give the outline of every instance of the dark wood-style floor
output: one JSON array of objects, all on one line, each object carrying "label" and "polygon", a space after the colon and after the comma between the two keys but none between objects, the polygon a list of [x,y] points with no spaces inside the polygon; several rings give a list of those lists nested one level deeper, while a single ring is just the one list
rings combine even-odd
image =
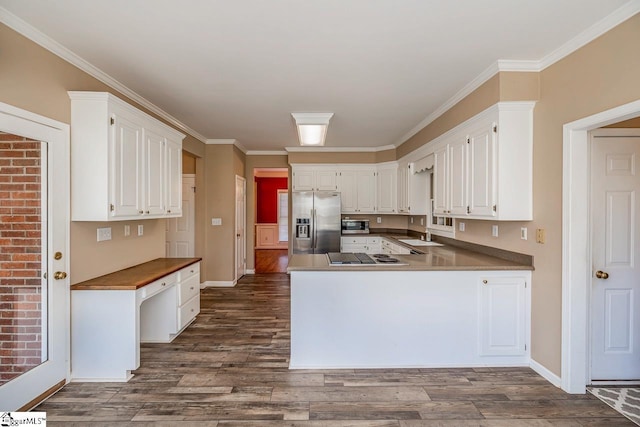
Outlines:
[{"label": "dark wood-style floor", "polygon": [[567,395],[527,368],[429,369],[288,371],[289,345],[289,281],[285,274],[244,276],[235,288],[210,288],[202,290],[202,311],[193,324],[170,344],[144,344],[141,350],[141,365],[129,383],[71,383],[35,410],[46,411],[49,425],[114,425],[219,426],[298,426],[321,427],[329,426],[374,427],[480,426],[497,427],[524,426],[540,427],[547,426],[634,426],[630,422],[591,395]]},{"label": "dark wood-style floor", "polygon": [[266,273],[285,273],[288,265],[288,249],[255,249],[255,271],[257,274]]}]

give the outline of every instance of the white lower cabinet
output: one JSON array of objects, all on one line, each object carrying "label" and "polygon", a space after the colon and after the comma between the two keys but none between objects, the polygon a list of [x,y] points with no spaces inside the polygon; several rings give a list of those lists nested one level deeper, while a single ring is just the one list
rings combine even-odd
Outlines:
[{"label": "white lower cabinet", "polygon": [[381,237],[369,237],[361,236],[349,237],[343,236],[341,239],[341,252],[346,253],[362,253],[375,254],[381,252]]},{"label": "white lower cabinet", "polygon": [[181,277],[179,287],[177,320],[178,328],[178,333],[194,320],[196,316],[200,311],[200,262],[180,271]]},{"label": "white lower cabinet", "polygon": [[410,254],[411,250],[403,246],[397,244],[388,239],[382,238],[381,241],[381,245],[382,253],[389,254]]},{"label": "white lower cabinet", "polygon": [[478,285],[479,289],[479,346],[480,356],[514,356],[525,355],[527,351],[526,345],[527,339],[526,333],[527,329],[526,295],[527,285],[526,279],[522,277],[481,277]]}]

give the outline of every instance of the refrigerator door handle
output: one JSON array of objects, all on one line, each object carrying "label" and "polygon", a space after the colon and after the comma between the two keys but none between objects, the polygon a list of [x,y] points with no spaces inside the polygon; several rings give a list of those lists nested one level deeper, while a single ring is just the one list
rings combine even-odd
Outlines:
[{"label": "refrigerator door handle", "polygon": [[312,246],[314,250],[314,254],[317,247],[317,233],[318,229],[317,218],[317,211],[315,208],[312,210],[313,224],[313,233],[314,231]]}]

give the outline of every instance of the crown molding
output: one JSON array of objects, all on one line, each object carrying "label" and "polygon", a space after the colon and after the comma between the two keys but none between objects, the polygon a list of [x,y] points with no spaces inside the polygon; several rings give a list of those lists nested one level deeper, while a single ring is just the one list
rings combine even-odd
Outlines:
[{"label": "crown molding", "polygon": [[283,150],[249,150],[244,154],[248,155],[261,156],[270,156],[272,155],[276,156],[288,155],[287,151]]},{"label": "crown molding", "polygon": [[590,27],[544,57],[540,61],[541,71],[552,65],[617,26],[640,12],[640,0],[631,0],[622,6]]},{"label": "crown molding", "polygon": [[15,31],[22,35],[93,77],[167,121],[171,125],[187,133],[200,141],[205,142],[206,138],[198,132],[183,123],[157,106],[79,56],[72,51],[60,44],[21,19],[8,11],[4,8],[0,7],[0,21]]},{"label": "crown molding", "polygon": [[235,145],[237,141],[236,139],[207,139],[203,142],[208,145]]},{"label": "crown molding", "polygon": [[537,72],[541,71],[541,62],[538,60],[497,60],[497,66],[498,72]]},{"label": "crown molding", "polygon": [[384,145],[386,146],[374,147],[296,147],[285,147],[286,152],[377,152],[384,151],[397,148],[392,145]]}]

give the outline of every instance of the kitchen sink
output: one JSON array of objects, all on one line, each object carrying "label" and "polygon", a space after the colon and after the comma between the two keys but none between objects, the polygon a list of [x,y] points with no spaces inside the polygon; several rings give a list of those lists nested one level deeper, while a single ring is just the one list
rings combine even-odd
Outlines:
[{"label": "kitchen sink", "polygon": [[430,241],[426,241],[417,239],[397,239],[401,242],[413,246],[443,246],[442,244]]}]

